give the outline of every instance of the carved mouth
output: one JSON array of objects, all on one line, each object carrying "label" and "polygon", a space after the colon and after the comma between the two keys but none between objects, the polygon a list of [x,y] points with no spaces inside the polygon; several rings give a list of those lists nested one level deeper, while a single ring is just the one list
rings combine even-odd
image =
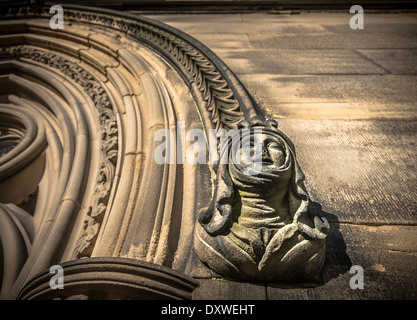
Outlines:
[{"label": "carved mouth", "polygon": [[268,166],[273,165],[273,163],[272,159],[267,156],[263,156],[252,159],[252,164],[255,164],[264,166]]},{"label": "carved mouth", "polygon": [[273,165],[273,163],[272,159],[267,156],[263,156],[265,157],[262,157],[262,165]]}]

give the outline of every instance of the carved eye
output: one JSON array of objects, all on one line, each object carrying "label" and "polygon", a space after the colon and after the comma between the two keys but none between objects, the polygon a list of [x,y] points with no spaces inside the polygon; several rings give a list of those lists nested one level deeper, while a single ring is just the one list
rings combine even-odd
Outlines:
[{"label": "carved eye", "polygon": [[276,148],[276,149],[280,148],[280,146],[277,142],[273,141],[272,141],[268,143],[267,146],[269,148]]}]

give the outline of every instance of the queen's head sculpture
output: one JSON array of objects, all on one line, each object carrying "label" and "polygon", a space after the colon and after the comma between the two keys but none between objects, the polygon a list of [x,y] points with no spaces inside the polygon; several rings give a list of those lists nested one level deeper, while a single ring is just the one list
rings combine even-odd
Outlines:
[{"label": "queen's head sculpture", "polygon": [[297,162],[293,145],[290,141],[278,128],[277,122],[257,116],[249,120],[243,120],[225,142],[220,144],[220,163],[217,168],[211,204],[199,212],[195,236],[195,248],[200,259],[204,263],[215,273],[226,278],[242,280],[281,282],[303,282],[316,281],[325,260],[325,239],[329,229],[329,224],[325,219],[313,215],[310,209],[310,201],[304,185],[304,176]]}]

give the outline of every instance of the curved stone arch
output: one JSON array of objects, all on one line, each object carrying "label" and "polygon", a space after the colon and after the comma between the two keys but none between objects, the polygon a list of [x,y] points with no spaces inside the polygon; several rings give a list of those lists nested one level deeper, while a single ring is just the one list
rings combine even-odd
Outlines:
[{"label": "curved stone arch", "polygon": [[[146,17],[106,9],[92,8],[73,5],[65,5],[65,17],[69,20],[97,26],[119,32],[136,41],[146,44],[172,63],[177,69],[182,77],[188,82],[194,93],[199,92],[200,96],[197,100],[201,112],[205,112],[206,108],[210,113],[210,121],[204,121],[208,127],[214,126],[218,129],[223,126],[227,128],[235,127],[242,117],[250,118],[260,113],[252,98],[236,76],[211,50],[192,37],[177,29]],[[11,9],[5,17],[33,17],[35,14],[29,6]],[[45,18],[50,18],[49,7],[43,7],[36,13]]]},{"label": "curved stone arch", "polygon": [[[19,16],[23,19],[6,21],[5,27],[16,30],[3,37],[2,57],[10,69],[2,68],[11,82],[5,86],[4,93],[8,94],[10,86],[17,84],[19,88],[17,92],[30,92],[23,97],[8,95],[8,99],[15,103],[31,104],[45,114],[38,116],[38,122],[44,124],[49,121],[46,154],[53,154],[46,159],[46,164],[51,163],[51,158],[57,158],[55,163],[66,175],[55,184],[52,173],[46,173],[52,183],[38,192],[37,207],[33,215],[39,226],[27,260],[14,286],[14,293],[29,279],[52,264],[80,257],[124,255],[160,264],[170,264],[173,259],[166,250],[172,231],[161,228],[179,217],[171,217],[174,197],[178,195],[176,179],[184,171],[176,172],[177,166],[169,165],[157,166],[152,158],[153,133],[143,131],[161,128],[176,129],[177,115],[173,107],[170,94],[158,73],[171,72],[171,77],[178,76],[161,58],[144,46],[125,37],[122,42],[118,32],[112,32],[110,38],[101,28],[90,28],[86,35],[86,22],[80,23],[71,22],[72,26],[67,32],[51,33],[47,19],[29,19],[25,16]],[[73,187],[73,192],[83,193],[83,197],[71,196],[56,188],[56,184],[66,188],[70,187],[70,173],[77,173],[79,177],[72,180],[83,183],[83,172],[78,165],[65,169],[65,163],[72,162],[71,154],[78,160],[77,153],[86,157],[79,161],[91,169],[87,179],[89,186]],[[130,226],[142,224],[143,220],[156,221],[139,233],[146,234],[145,247],[132,252],[125,238],[135,241],[137,228]],[[128,201],[139,197],[150,198],[149,205],[144,208],[155,212],[155,216],[139,212],[135,201]],[[57,216],[39,217],[41,209],[46,207]],[[141,185],[139,179],[154,179],[152,186]],[[188,105],[182,113],[184,119],[187,108],[193,107],[194,103],[189,92]],[[78,102],[70,93],[78,91],[83,98]],[[82,103],[84,112],[91,113],[88,118],[83,112],[77,117],[77,111]],[[154,193],[160,193],[159,200],[155,201],[150,195]],[[199,120],[197,112],[189,123]],[[49,199],[49,207],[39,205]],[[64,232],[62,228],[71,226],[73,230]],[[13,149],[4,157],[13,157]],[[56,110],[59,104],[66,113]],[[33,79],[33,93],[29,88]],[[181,84],[180,80],[175,80],[178,88]],[[40,185],[47,185],[45,177]],[[82,132],[78,136],[75,126]],[[85,138],[77,142],[74,137]],[[103,240],[95,247],[98,238]],[[53,188],[55,193],[47,195]],[[195,211],[190,207],[189,212]]]},{"label": "curved stone arch", "polygon": [[[28,195],[32,192],[18,186],[37,186],[36,205],[32,213],[33,224],[36,231],[27,261],[20,274],[22,279],[30,275],[29,270],[43,269],[60,257],[71,232],[62,232],[72,226],[83,202],[84,193],[93,183],[94,179],[86,179],[90,170],[94,175],[96,163],[89,160],[97,158],[98,145],[89,139],[97,129],[95,123],[96,115],[87,116],[88,110],[92,106],[88,101],[88,95],[74,83],[67,80],[53,68],[45,67],[50,61],[48,56],[24,46],[11,48],[22,49],[22,52],[8,52],[9,57],[6,61],[8,75],[3,81],[2,93],[6,94],[9,101],[5,112],[12,114],[19,111],[29,117],[35,125],[37,136],[42,138],[42,150],[37,146],[37,153],[32,150],[36,145],[36,138],[30,147],[25,149],[24,139],[9,154],[21,152],[9,160],[6,153],[4,157],[7,162],[1,166],[0,171],[5,174],[9,165],[20,168],[2,179],[1,184],[3,188],[8,190],[8,199],[1,199],[6,202],[15,202]],[[31,162],[19,160],[27,153],[34,158]],[[22,58],[17,62],[13,57],[20,54]],[[26,137],[31,137],[31,130],[26,130]],[[3,245],[12,246],[3,239]],[[35,60],[42,56],[40,64]],[[63,81],[67,81],[64,86]]]},{"label": "curved stone arch", "polygon": [[[204,129],[206,140],[198,148],[206,149],[210,129],[238,130],[252,126],[269,126],[291,144],[277,128],[276,122],[266,120],[243,85],[228,67],[207,47],[179,30],[144,17],[109,10],[66,5],[64,30],[51,30],[49,7],[41,7],[35,13],[31,7],[16,7],[3,10],[2,33],[0,40],[0,82],[0,112],[11,119],[13,113],[21,113],[18,134],[9,135],[7,147],[0,159],[0,188],[8,188],[7,168],[21,157],[28,136],[38,149],[27,154],[39,160],[35,170],[34,161],[21,162],[13,174],[31,173],[31,187],[7,201],[0,212],[9,216],[25,207],[21,202],[30,197],[35,204],[25,219],[31,232],[30,241],[9,250],[28,252],[10,272],[16,278],[1,287],[2,297],[16,297],[29,280],[52,265],[81,258],[110,257],[130,258],[168,267],[192,276],[205,276],[212,274],[202,264],[194,248],[194,228],[200,218],[197,212],[211,201],[210,209],[217,208],[223,191],[220,178],[222,174],[216,164],[197,166],[185,162],[183,151],[196,144],[185,138],[185,130]],[[155,163],[154,154],[161,142],[155,138],[160,129],[173,133],[174,141],[168,145],[176,163]],[[315,220],[313,227],[304,209],[298,212],[296,229],[310,236],[327,228]],[[308,203],[301,170],[297,167],[297,180],[294,188],[295,204],[302,199],[306,208]],[[31,119],[35,120],[32,126],[43,140],[35,145],[36,135],[30,130]]]},{"label": "curved stone arch", "polygon": [[94,299],[105,300],[109,299],[150,300],[179,300],[192,298],[192,292],[197,285],[197,281],[167,267],[156,265],[151,265],[135,259],[117,258],[91,258],[65,262],[61,265],[62,271],[65,276],[64,290],[50,290],[50,275],[47,270],[39,274],[26,285],[19,294],[18,299],[27,300],[83,300]]}]

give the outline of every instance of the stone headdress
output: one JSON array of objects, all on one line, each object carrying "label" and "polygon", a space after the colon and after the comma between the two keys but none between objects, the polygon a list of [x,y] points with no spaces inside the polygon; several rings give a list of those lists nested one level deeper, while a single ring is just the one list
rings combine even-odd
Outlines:
[{"label": "stone headdress", "polygon": [[[199,212],[198,219],[200,224],[209,235],[214,236],[224,233],[231,227],[234,198],[236,192],[235,187],[253,189],[288,187],[288,197],[289,211],[293,220],[300,232],[310,238],[324,239],[329,229],[328,222],[316,216],[312,218],[309,208],[310,201],[304,183],[304,175],[297,161],[293,144],[278,128],[277,122],[273,120],[266,120],[259,116],[239,122],[238,129],[228,142],[223,144],[220,149],[220,160],[229,157],[229,161],[223,161],[218,167],[216,180],[215,180],[212,200],[208,208],[204,208]],[[242,139],[249,134],[253,134],[255,129],[261,129],[263,134],[270,135],[280,141],[286,158],[282,166],[273,170],[262,171],[259,175],[245,175],[240,164],[236,164],[231,161],[232,149],[238,147],[235,138]],[[280,185],[279,181],[282,176],[290,179],[288,185]]]}]

